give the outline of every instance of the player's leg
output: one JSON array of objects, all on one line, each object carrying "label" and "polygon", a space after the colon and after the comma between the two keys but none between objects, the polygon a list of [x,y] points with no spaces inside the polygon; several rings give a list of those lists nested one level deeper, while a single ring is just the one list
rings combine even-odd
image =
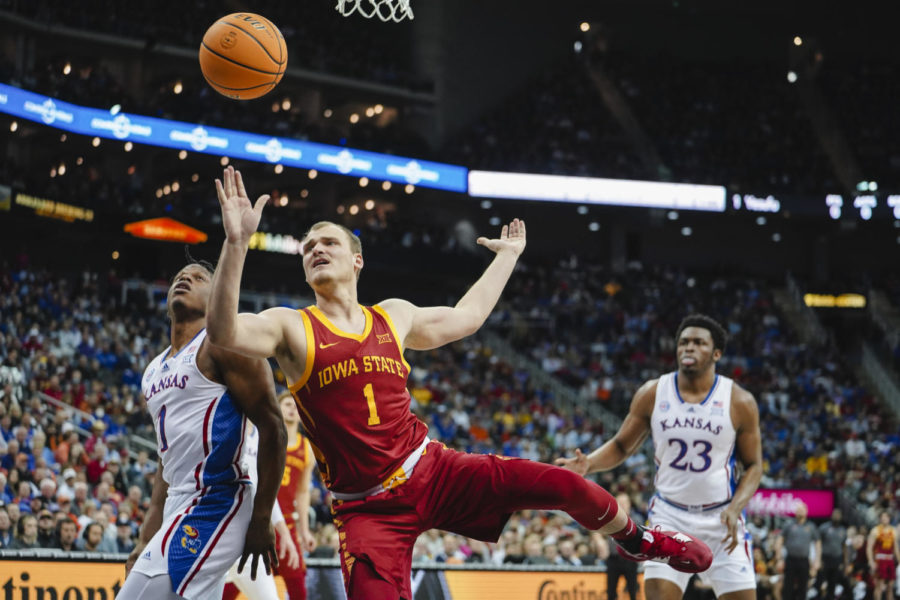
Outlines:
[{"label": "player's leg", "polygon": [[607,570],[606,574],[607,580],[607,600],[617,600],[617,593],[618,581],[622,573],[619,567],[611,561],[607,561]]},{"label": "player's leg", "polygon": [[629,600],[636,600],[638,591],[637,568],[637,564],[631,563],[624,571],[626,590],[629,595]]},{"label": "player's leg", "polygon": [[717,596],[718,600],[756,600],[757,596],[755,587],[754,589],[745,589],[727,593]]},{"label": "player's leg", "polygon": [[[665,560],[674,568],[691,572],[702,571],[709,566],[711,554],[707,546],[689,535],[658,531],[647,531],[632,521],[608,492],[600,486],[569,470],[529,460],[460,453],[433,443],[415,469],[427,471],[427,478],[438,492],[430,494],[431,504],[425,512],[434,519],[433,526],[487,541],[494,541],[512,512],[525,509],[563,510],[588,529],[607,533],[616,541],[623,556],[634,561]],[[410,483],[417,480],[415,474]]]},{"label": "player's leg", "polygon": [[[306,573],[306,569],[301,552],[299,566],[292,569],[284,562],[280,563],[276,573],[282,577],[290,600],[306,600],[306,583],[305,579]],[[298,550],[302,547],[295,533],[295,529],[291,529],[294,543]]]},{"label": "player's leg", "polygon": [[421,530],[420,519],[416,510],[414,498],[408,495],[408,482],[396,488],[362,500],[344,501],[336,500],[333,505],[334,524],[338,531],[342,542],[340,553],[341,568],[348,600],[412,600],[411,581],[412,547]]},{"label": "player's leg", "polygon": [[168,574],[159,574],[152,577],[138,572],[132,571],[128,576],[123,586],[116,597],[116,600],[138,600],[151,598],[155,600],[185,600],[172,591],[172,585]]},{"label": "player's leg", "polygon": [[[654,578],[648,579],[645,572],[644,587],[646,600],[681,600],[683,596],[687,581],[682,585],[666,579]],[[685,578],[689,581],[690,577]]]}]

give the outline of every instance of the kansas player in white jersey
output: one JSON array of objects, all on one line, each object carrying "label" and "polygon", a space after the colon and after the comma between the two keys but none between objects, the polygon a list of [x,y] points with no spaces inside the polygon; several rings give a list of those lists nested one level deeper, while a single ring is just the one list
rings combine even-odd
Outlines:
[{"label": "kansas player in white jersey", "polygon": [[[227,572],[226,583],[235,586],[232,592],[226,591],[221,598],[237,597],[238,591],[251,600],[279,600],[277,588],[272,573],[258,573],[255,579],[251,577],[250,569],[246,568],[239,570],[237,560]],[[285,561],[289,567],[296,568],[299,564],[299,554],[286,523],[278,502],[275,502],[272,512],[271,523],[278,534],[277,539],[279,544],[278,555],[280,561]],[[259,439],[258,429],[251,424],[247,428],[244,440],[244,454],[249,478],[254,483],[258,481],[258,470],[256,465],[258,453]]]},{"label": "kansas player in white jersey", "polygon": [[[574,458],[558,459],[557,463],[583,474],[612,469],[639,450],[648,435],[652,435],[657,468],[656,493],[650,505],[649,524],[665,529],[690,530],[713,550],[712,566],[698,577],[710,584],[719,600],[753,600],[756,596],[756,583],[749,535],[745,528],[742,511],[757,489],[762,473],[762,455],[757,404],[751,394],[726,377],[716,374],[715,367],[725,347],[726,333],[716,321],[704,315],[691,315],[683,320],[676,335],[678,370],[645,383],[634,396],[629,413],[614,438],[587,456],[577,450]],[[647,600],[676,600],[682,598],[690,577],[664,564],[649,562],[645,566],[645,593]]]},{"label": "kansas player in white jersey", "polygon": [[[269,523],[285,459],[286,432],[276,401],[271,370],[265,360],[249,359],[214,346],[206,339],[205,318],[213,271],[210,264],[192,263],[181,270],[173,280],[167,295],[171,346],[148,365],[142,380],[142,390],[155,426],[160,460],[159,473],[138,542],[126,565],[126,582],[116,598],[123,600],[136,600],[140,598],[202,600],[221,597],[225,572],[240,557],[242,562],[252,555],[252,575],[261,556],[267,572],[277,560],[272,529]],[[242,450],[247,417],[260,429],[259,460],[269,467],[261,471],[257,490],[248,476]]]}]

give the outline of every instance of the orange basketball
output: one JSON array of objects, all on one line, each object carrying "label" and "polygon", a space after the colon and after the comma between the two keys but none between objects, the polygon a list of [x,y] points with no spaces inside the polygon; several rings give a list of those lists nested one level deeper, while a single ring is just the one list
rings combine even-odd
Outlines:
[{"label": "orange basketball", "polygon": [[287,50],[283,36],[276,26],[266,18],[252,13],[234,13],[221,18],[208,29],[203,38],[199,52],[200,67],[207,82],[218,92],[232,99],[246,100],[261,97],[273,89],[282,78],[287,64]]}]

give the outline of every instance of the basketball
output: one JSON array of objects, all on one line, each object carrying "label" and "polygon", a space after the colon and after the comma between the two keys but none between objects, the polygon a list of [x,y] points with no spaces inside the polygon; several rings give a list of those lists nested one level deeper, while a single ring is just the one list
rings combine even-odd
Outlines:
[{"label": "basketball", "polygon": [[247,100],[261,97],[273,89],[282,78],[287,64],[287,50],[283,36],[277,27],[265,17],[251,13],[234,13],[218,19],[205,33],[199,51],[200,66],[205,79],[217,92],[232,99]]}]

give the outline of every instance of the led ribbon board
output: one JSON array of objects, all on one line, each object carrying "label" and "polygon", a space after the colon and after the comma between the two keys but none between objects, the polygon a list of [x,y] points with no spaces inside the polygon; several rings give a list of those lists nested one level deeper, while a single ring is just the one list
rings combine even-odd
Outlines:
[{"label": "led ribbon board", "polygon": [[73,133],[202,153],[346,175],[420,186],[456,192],[466,192],[468,170],[464,167],[316,143],[288,139],[124,113],[112,114],[108,111],[74,105],[0,83],[0,112],[37,122]]}]

